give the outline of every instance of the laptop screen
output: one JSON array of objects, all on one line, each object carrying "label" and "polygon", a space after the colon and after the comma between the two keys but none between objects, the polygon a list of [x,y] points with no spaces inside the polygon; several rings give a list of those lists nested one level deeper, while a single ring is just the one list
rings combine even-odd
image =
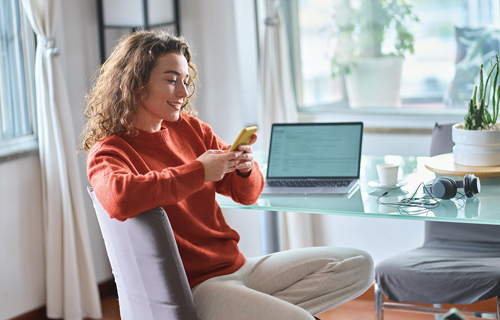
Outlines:
[{"label": "laptop screen", "polygon": [[346,123],[306,123],[284,124],[273,124],[272,129],[267,172],[267,178],[359,178],[363,124],[362,122]]}]

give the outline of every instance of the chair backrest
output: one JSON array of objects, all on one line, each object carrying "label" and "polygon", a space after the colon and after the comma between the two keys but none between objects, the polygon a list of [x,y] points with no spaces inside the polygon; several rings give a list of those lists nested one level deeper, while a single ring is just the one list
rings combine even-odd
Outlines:
[{"label": "chair backrest", "polygon": [[435,123],[432,134],[430,152],[430,156],[433,156],[446,153],[452,152],[454,144],[452,140],[452,126],[456,123],[449,123],[441,124]]},{"label": "chair backrest", "polygon": [[193,320],[197,319],[192,295],[180,257],[172,229],[165,211],[161,207],[143,212],[135,217],[122,222],[110,218],[108,214],[98,201],[92,189],[89,186],[88,191],[93,201],[96,212],[117,287],[121,318],[122,320],[185,319]]}]

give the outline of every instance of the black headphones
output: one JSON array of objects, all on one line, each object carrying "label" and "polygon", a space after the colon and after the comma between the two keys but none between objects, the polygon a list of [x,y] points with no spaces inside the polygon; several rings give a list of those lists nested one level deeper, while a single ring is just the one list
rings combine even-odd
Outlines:
[{"label": "black headphones", "polygon": [[465,197],[470,198],[480,192],[480,180],[473,174],[466,174],[463,179],[463,181],[456,181],[448,177],[443,176],[435,180],[430,188],[431,193],[438,198],[445,199],[450,199],[456,196],[457,188],[464,188]]}]

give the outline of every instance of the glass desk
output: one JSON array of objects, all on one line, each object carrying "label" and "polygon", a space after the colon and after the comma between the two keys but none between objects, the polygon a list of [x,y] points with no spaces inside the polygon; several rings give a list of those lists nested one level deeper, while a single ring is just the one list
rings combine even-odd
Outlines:
[{"label": "glass desk", "polygon": [[[491,224],[500,224],[500,178],[481,178],[481,192],[474,198],[465,198],[453,200],[441,200],[440,205],[433,209],[414,213],[408,212],[400,212],[397,207],[378,204],[377,199],[387,190],[388,194],[380,198],[380,201],[394,203],[404,198],[410,197],[418,187],[417,196],[424,195],[421,183],[431,184],[437,175],[425,168],[425,164],[429,157],[412,157],[390,156],[381,157],[371,156],[363,156],[361,167],[361,178],[358,185],[350,194],[342,195],[262,195],[254,205],[241,205],[224,196],[217,195],[217,200],[222,208],[233,208],[257,210],[298,212],[308,213],[400,219],[432,220],[453,222]],[[407,184],[400,188],[394,189],[375,188],[374,183],[377,179],[376,164],[386,162],[400,164],[399,181]],[[451,177],[458,180],[463,177]],[[260,167],[265,171],[265,164]],[[462,194],[463,189],[457,189]]]},{"label": "glass desk", "polygon": [[[217,194],[217,200],[222,208],[234,208],[265,211],[266,216],[260,226],[264,228],[262,241],[270,243],[268,251],[276,251],[279,236],[278,220],[276,212],[280,211],[335,215],[377,218],[426,220],[453,222],[488,224],[495,224],[500,225],[500,178],[480,178],[481,186],[481,191],[475,198],[463,198],[452,200],[441,200],[436,208],[425,210],[398,210],[398,207],[379,204],[378,200],[385,203],[395,203],[404,198],[411,197],[417,189],[416,196],[420,197],[424,195],[422,184],[431,184],[436,177],[435,173],[428,170],[425,165],[430,159],[429,157],[373,156],[363,156],[361,164],[361,179],[353,191],[346,195],[262,195],[254,205],[241,205],[234,202],[229,198]],[[400,188],[387,190],[373,186],[377,178],[376,165],[383,162],[400,164],[399,175],[400,182],[405,185]],[[263,172],[265,172],[266,163],[264,154],[256,153],[255,157]],[[463,193],[463,189],[458,189],[457,199]],[[449,176],[460,181],[463,177],[458,177]],[[380,197],[385,191],[389,191],[387,195]]]}]

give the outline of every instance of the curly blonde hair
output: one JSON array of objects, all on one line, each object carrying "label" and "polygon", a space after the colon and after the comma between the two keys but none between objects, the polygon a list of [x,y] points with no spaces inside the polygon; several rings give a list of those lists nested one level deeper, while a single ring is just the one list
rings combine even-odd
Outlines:
[{"label": "curly blonde hair", "polygon": [[194,95],[197,71],[193,61],[189,46],[183,37],[177,37],[158,30],[152,31],[140,30],[122,38],[107,60],[98,71],[96,84],[86,96],[87,104],[84,114],[88,119],[81,136],[82,144],[82,150],[89,151],[96,142],[112,135],[135,135],[138,131],[133,127],[136,111],[140,104],[146,97],[137,93],[143,92],[150,80],[151,72],[158,58],[168,53],[177,53],[183,55],[187,60],[190,75],[187,86],[190,93],[181,107],[181,112],[196,115],[192,107],[190,98]]}]

